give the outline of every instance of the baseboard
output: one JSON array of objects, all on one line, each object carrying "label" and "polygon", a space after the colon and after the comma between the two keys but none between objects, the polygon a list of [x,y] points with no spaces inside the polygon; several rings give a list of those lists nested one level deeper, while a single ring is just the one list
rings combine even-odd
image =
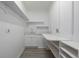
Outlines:
[{"label": "baseboard", "polygon": [[25,48],[38,48],[38,46],[25,46]]},{"label": "baseboard", "polygon": [[20,57],[24,51],[25,48],[23,48],[18,55],[17,58],[21,58]]},{"label": "baseboard", "polygon": [[38,47],[41,48],[45,49],[50,50],[49,48],[45,47]]}]

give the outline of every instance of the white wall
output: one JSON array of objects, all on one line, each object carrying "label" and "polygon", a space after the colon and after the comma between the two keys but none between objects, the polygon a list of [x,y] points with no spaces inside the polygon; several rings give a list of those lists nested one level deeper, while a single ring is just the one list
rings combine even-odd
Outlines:
[{"label": "white wall", "polygon": [[29,21],[43,21],[44,23],[44,24],[48,25],[48,20],[49,20],[48,16],[48,12],[44,11],[31,11],[33,10],[30,11],[26,10],[27,16],[29,19]]},{"label": "white wall", "polygon": [[8,57],[19,57],[22,52],[23,52],[24,46],[24,23],[23,25],[24,21],[22,21],[22,20],[18,15],[13,12],[7,7],[0,2],[0,59],[2,57],[6,58],[6,57],[10,58]]},{"label": "white wall", "polygon": [[75,1],[73,7],[74,5],[74,11],[73,9],[74,15],[74,24],[73,22],[74,28],[74,38],[73,36],[74,40],[75,41],[79,41],[79,2],[77,1]]},{"label": "white wall", "polygon": [[[41,25],[48,25],[49,18],[48,13],[48,11],[40,10],[38,12],[38,9],[33,10],[32,8],[32,10],[28,10],[25,5],[21,2],[15,2],[20,8],[28,18],[30,22],[31,21],[37,21],[35,22],[43,21],[45,23]],[[42,35],[40,35],[36,34],[38,35],[32,34],[29,35],[26,33],[28,35],[26,35],[25,36],[25,46],[28,47],[32,47],[45,48],[46,46],[43,38]],[[27,24],[26,27],[26,31],[27,32],[31,31],[30,28],[30,26],[31,26],[33,29],[35,25],[32,25],[32,23],[29,27],[29,24]],[[37,30],[38,29],[34,30],[37,31]],[[38,25],[39,25],[39,24],[38,23]]]},{"label": "white wall", "polygon": [[[48,17],[48,11],[44,11],[44,10],[43,11],[42,10],[41,11],[40,10],[38,11],[38,9],[37,10],[29,10],[27,8],[25,9],[26,6],[23,5],[22,2],[19,2],[17,3],[19,6],[24,11],[25,14],[28,17],[29,21],[37,21],[38,23],[39,21],[43,21],[44,23],[43,25],[48,25],[48,20],[49,20],[49,17]],[[44,43],[44,40],[43,37],[41,37],[42,35],[39,35],[37,34],[38,35],[30,34],[30,35],[27,35],[25,36],[25,46],[27,47],[28,45],[29,47],[39,47],[39,48],[45,48],[45,43]],[[28,25],[26,26],[26,32],[31,29],[29,27]],[[30,25],[31,27],[33,27],[33,25]],[[27,30],[27,29],[29,29]],[[35,30],[36,31],[36,30]],[[26,34],[27,34],[27,33]],[[32,36],[32,37],[31,37]]]},{"label": "white wall", "polygon": [[[37,35],[39,34],[35,35],[32,34],[30,35],[25,36],[25,46],[28,47],[26,46],[32,47],[45,48],[46,46],[43,38],[42,35]],[[27,14],[27,16],[29,19],[29,21],[35,21],[40,22],[41,21],[45,23],[43,24],[42,25],[48,25],[48,19],[49,21],[48,16],[48,12],[44,11],[31,11],[33,10],[30,11],[26,10]],[[35,25],[32,25],[34,24],[29,24],[31,25],[27,28],[30,30],[32,28],[29,28],[31,26],[33,29]],[[40,31],[37,29],[33,30],[36,31]],[[37,25],[41,25],[40,24],[35,24]],[[36,33],[36,32],[35,31],[35,33]],[[31,38],[31,36],[32,36],[32,37]]]},{"label": "white wall", "polygon": [[60,2],[60,11],[59,20],[60,18],[59,24],[60,22],[59,27],[60,35],[64,37],[71,38],[72,38],[72,1],[68,1],[70,2],[67,1],[65,2]]},{"label": "white wall", "polygon": [[59,22],[59,2],[52,2],[52,4],[49,11],[49,19],[50,17],[49,23],[50,27],[49,25],[51,33],[56,34],[56,28],[59,28],[59,24],[58,26]]},{"label": "white wall", "polygon": [[[66,2],[62,1],[58,2],[60,1],[56,2],[53,2],[50,10],[50,21],[51,25],[50,23],[51,27],[50,25],[51,28],[50,28],[53,34],[61,36],[67,38],[72,38],[72,2],[70,1],[71,2],[65,1]],[[59,33],[56,32],[56,29],[59,29]]]},{"label": "white wall", "polygon": [[33,47],[42,48],[46,48],[47,46],[46,47],[46,42],[44,38],[43,39],[42,35],[26,35],[25,38],[25,46],[28,47]]},{"label": "white wall", "polygon": [[[39,34],[35,35],[31,34],[30,35],[26,35],[25,38],[25,46],[28,47],[28,46],[32,47],[45,48],[46,47],[45,44],[44,40],[42,36],[43,35],[37,35]],[[47,12],[43,11],[28,11],[27,14],[30,22],[31,21],[39,21],[37,22],[42,21],[45,23],[43,24],[42,23],[41,25],[49,25],[48,24],[48,19],[49,21]],[[33,31],[36,31],[35,34],[38,30],[34,27],[35,25],[33,24],[29,24],[31,25],[29,26],[28,27],[29,32],[31,28],[29,27],[31,26],[32,27],[36,29]],[[35,24],[39,26],[40,24],[39,24]],[[42,31],[42,30],[41,29],[41,31]],[[32,36],[32,37],[31,38],[31,36]]]}]

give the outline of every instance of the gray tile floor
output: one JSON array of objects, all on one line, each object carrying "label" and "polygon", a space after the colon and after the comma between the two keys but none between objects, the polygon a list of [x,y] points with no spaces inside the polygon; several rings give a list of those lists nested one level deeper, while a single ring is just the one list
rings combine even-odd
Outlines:
[{"label": "gray tile floor", "polygon": [[54,56],[51,52],[51,51],[47,49],[37,48],[26,48],[21,57],[22,58],[54,58]]}]

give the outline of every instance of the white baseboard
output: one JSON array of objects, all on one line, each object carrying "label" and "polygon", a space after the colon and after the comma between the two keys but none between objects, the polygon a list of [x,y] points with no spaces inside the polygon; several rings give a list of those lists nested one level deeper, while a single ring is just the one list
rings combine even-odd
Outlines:
[{"label": "white baseboard", "polygon": [[24,51],[25,48],[22,48],[22,49],[18,55],[17,58],[21,58],[20,57]]}]

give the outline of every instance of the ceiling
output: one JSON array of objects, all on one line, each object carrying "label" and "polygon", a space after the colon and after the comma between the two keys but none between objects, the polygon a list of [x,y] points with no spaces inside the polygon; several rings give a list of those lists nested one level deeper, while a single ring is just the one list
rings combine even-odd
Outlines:
[{"label": "ceiling", "polygon": [[26,10],[31,10],[34,11],[32,10],[37,11],[48,11],[50,7],[50,5],[53,3],[50,1],[23,1],[22,3],[24,6]]}]

